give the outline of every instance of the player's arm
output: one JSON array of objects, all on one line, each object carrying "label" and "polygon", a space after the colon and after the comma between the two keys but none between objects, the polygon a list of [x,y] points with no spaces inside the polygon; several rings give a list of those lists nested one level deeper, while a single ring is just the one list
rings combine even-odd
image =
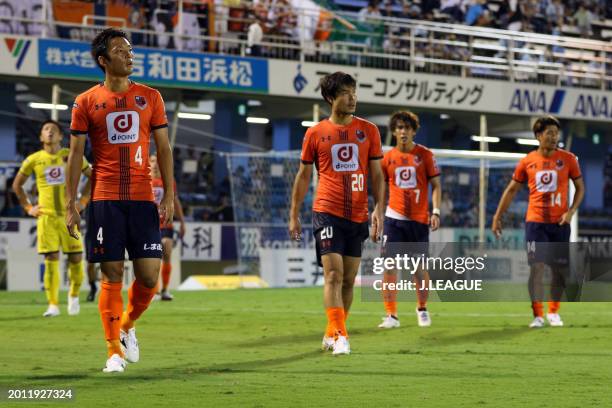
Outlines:
[{"label": "player's arm", "polygon": [[180,200],[177,192],[175,190],[174,199],[174,208],[178,219],[180,223],[179,232],[179,237],[182,239],[185,233],[185,228],[184,213],[182,208],[182,204]]},{"label": "player's arm", "polygon": [[373,194],[375,201],[375,207],[372,216],[372,225],[371,238],[375,243],[382,236],[383,228],[383,219],[385,200],[385,186],[384,177],[380,160],[373,159],[369,161],[369,170],[371,175]]},{"label": "player's arm", "polygon": [[12,187],[18,199],[20,204],[27,214],[33,217],[37,217],[41,214],[40,209],[38,205],[34,206],[31,203],[23,187],[29,177],[22,173],[18,172],[13,182]]},{"label": "player's arm", "polygon": [[76,135],[72,134],[70,141],[70,151],[67,162],[66,169],[66,225],[70,235],[77,239],[79,238],[78,234],[78,230],[80,226],[80,217],[76,202],[79,181],[80,181],[86,138],[81,135]]},{"label": "player's arm", "polygon": [[299,213],[303,202],[308,191],[312,175],[312,164],[306,164],[302,162],[296,175],[292,191],[292,197],[290,210],[289,231],[291,239],[297,240],[301,240],[301,224],[299,218]]},{"label": "player's arm", "polygon": [[159,207],[162,223],[168,223],[172,222],[174,213],[174,203],[175,199],[174,188],[173,161],[172,152],[169,141],[167,127],[153,129],[153,136],[156,144],[158,163],[161,174],[164,187],[164,196],[161,201]]},{"label": "player's arm", "polygon": [[498,205],[496,212],[493,218],[492,227],[493,232],[497,238],[501,237],[502,232],[502,228],[501,219],[506,211],[510,205],[516,194],[518,192],[522,185],[518,182],[512,179],[503,194]]},{"label": "player's arm", "polygon": [[559,224],[562,225],[570,223],[573,216],[576,212],[580,205],[583,200],[585,192],[585,188],[584,181],[582,177],[572,180],[575,188],[575,192],[572,205],[566,213],[564,213]]},{"label": "player's arm", "polygon": [[432,203],[433,209],[430,222],[431,230],[434,231],[438,229],[440,225],[440,214],[439,214],[441,202],[441,189],[440,176],[434,176],[429,181],[432,187]]}]

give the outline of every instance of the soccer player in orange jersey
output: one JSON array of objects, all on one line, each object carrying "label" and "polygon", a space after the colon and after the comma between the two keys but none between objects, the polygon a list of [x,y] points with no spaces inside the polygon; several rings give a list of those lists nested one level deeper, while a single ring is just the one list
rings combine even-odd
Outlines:
[{"label": "soccer player in orange jersey", "polygon": [[[135,322],[148,307],[156,291],[162,249],[159,226],[160,212],[163,222],[173,219],[174,206],[172,154],[168,140],[167,121],[163,100],[158,90],[130,81],[129,76],[132,72],[134,53],[125,32],[110,28],[98,34],[92,42],[92,57],[105,74],[105,80],[79,95],[73,105],[71,129],[72,133],[67,175],[67,205],[66,224],[71,234],[77,235],[80,218],[74,204],[78,174],[83,155],[86,134],[90,139],[94,161],[93,168],[92,201],[88,212],[86,241],[89,262],[100,263],[103,277],[99,299],[99,308],[108,348],[108,358],[104,372],[124,372],[126,361],[135,362],[139,361],[139,350],[134,327]],[[165,193],[158,208],[154,202],[149,164],[149,152],[151,133],[155,142]],[[135,279],[128,292],[128,307],[123,312],[122,287],[125,250],[133,262]]]},{"label": "soccer player in orange jersey", "polygon": [[298,217],[301,205],[308,190],[314,164],[318,171],[319,181],[313,207],[313,231],[316,242],[317,258],[324,271],[324,300],[328,321],[323,343],[323,350],[333,349],[333,354],[350,354],[350,346],[345,322],[352,302],[354,281],[360,264],[363,242],[368,236],[368,200],[367,183],[368,173],[372,174],[372,184],[376,205],[372,218],[371,238],[376,242],[382,233],[382,207],[384,203],[384,185],[380,160],[383,156],[380,135],[377,126],[354,115],[356,107],[356,80],[344,72],[337,72],[324,77],[320,82],[322,96],[331,106],[331,116],[307,130],[304,138],[301,157],[302,161],[294,182],[290,214],[289,232],[292,239],[299,240],[301,236],[301,224]]},{"label": "soccer player in orange jersey", "polygon": [[[389,186],[389,200],[384,219],[383,252],[386,256],[395,256],[387,250],[388,243],[429,243],[429,229],[436,231],[440,224],[440,214],[441,190],[439,172],[433,153],[422,145],[414,143],[414,138],[419,128],[419,116],[407,111],[394,112],[390,119],[389,128],[396,139],[396,147],[385,154],[382,162],[383,174]],[[420,327],[431,326],[431,321],[427,308],[428,291],[421,287],[421,282],[430,280],[426,270],[417,270],[413,275],[417,290],[417,320]],[[386,314],[378,328],[393,328],[401,326],[397,314],[397,290],[383,289],[383,298]],[[397,270],[387,270],[383,276],[383,282],[397,282]],[[433,208],[430,217],[429,211],[428,184],[432,185],[432,196]]]},{"label": "soccer player in orange jersey", "polygon": [[[565,284],[564,276],[568,266],[567,246],[549,243],[568,243],[570,236],[570,223],[584,196],[584,184],[576,157],[571,153],[557,147],[561,125],[554,116],[545,116],[537,119],[533,126],[534,135],[539,142],[538,149],[531,152],[518,163],[511,181],[501,197],[492,225],[492,230],[499,239],[502,233],[501,219],[520,187],[526,182],[529,189],[529,201],[526,218],[526,236],[528,259],[530,266],[529,287],[534,318],[529,327],[534,328],[544,327],[545,321],[542,301],[543,297],[541,282],[547,266],[552,270],[551,299],[548,303],[547,320],[551,326],[564,326],[558,313]],[[576,190],[572,205],[568,208],[569,178],[573,181]]]},{"label": "soccer player in orange jersey", "polygon": [[[172,269],[171,260],[172,252],[174,245],[174,229],[172,219],[163,224],[160,218],[160,227],[162,247],[161,280],[161,293],[160,297],[162,301],[171,301],[173,298],[168,289]],[[165,192],[163,182],[157,161],[157,155],[151,155],[149,158],[151,170],[153,191],[156,204],[160,205]],[[176,184],[174,181],[174,203],[175,213],[180,224],[178,237],[182,239],[185,233],[185,228],[184,215],[182,210],[182,206],[177,193]]]}]

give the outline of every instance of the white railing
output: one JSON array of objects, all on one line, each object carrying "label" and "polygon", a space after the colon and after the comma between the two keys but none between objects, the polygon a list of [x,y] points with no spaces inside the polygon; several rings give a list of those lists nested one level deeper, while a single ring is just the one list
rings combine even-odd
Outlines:
[{"label": "white railing", "polygon": [[[427,73],[490,78],[510,81],[544,83],[552,85],[612,89],[612,45],[606,42],[588,39],[537,34],[425,21],[386,18],[368,19],[370,32],[349,29],[345,26],[341,29],[329,30],[331,41],[317,41],[312,39],[312,20],[319,17],[312,10],[294,9],[299,25],[293,28],[292,35],[265,35],[260,56],[266,58],[295,60]],[[243,27],[242,31],[225,31],[216,35],[203,35],[205,28],[196,33],[186,34],[179,25],[170,32],[151,29],[121,27],[131,34],[142,34],[136,46],[158,46],[162,37],[167,41],[162,44],[187,51],[211,52],[249,56],[244,28],[253,21],[247,18],[232,18],[218,5],[213,10],[227,24],[235,23]],[[0,17],[0,28],[27,24],[45,27],[40,36],[54,37],[60,28],[68,29],[71,39],[88,40],[102,26],[83,23],[79,24],[46,20],[32,19],[16,17]],[[349,34],[354,40],[333,41],[333,38]],[[351,19],[355,15],[351,13],[338,13],[339,18]],[[158,9],[152,12],[156,19],[167,11]],[[87,16],[108,21],[114,17]],[[306,26],[311,27],[308,35]],[[184,21],[179,15],[178,22]]]}]

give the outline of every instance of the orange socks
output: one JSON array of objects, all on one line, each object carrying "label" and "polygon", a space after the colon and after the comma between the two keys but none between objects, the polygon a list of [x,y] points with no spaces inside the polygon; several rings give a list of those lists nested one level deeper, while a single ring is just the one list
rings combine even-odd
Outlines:
[{"label": "orange socks", "polygon": [[167,263],[163,262],[161,264],[161,272],[162,290],[164,290],[168,288],[168,286],[170,279],[172,267],[171,263]]},{"label": "orange socks", "polygon": [[129,289],[128,294],[128,305],[126,311],[124,312],[121,324],[121,328],[126,332],[134,326],[134,323],[149,306],[156,292],[156,287],[148,288],[143,285],[137,280],[135,280]]},{"label": "orange socks", "polygon": [[339,336],[348,336],[345,324],[345,315],[343,307],[332,307],[330,308],[326,308],[326,312],[328,321],[326,332],[326,336],[330,337],[338,335]]},{"label": "orange socks", "polygon": [[119,342],[119,335],[121,320],[121,315],[123,311],[123,301],[121,292],[122,286],[121,282],[115,283],[103,281],[101,287],[98,306],[105,334],[109,358],[113,354],[117,354],[123,357]]},{"label": "orange socks", "polygon": [[548,304],[548,312],[552,314],[558,313],[560,307],[560,303],[562,302],[556,301],[549,301]]},{"label": "orange socks", "polygon": [[[383,299],[385,310],[387,315],[397,316],[397,290],[383,289]],[[385,273],[383,276],[383,284],[390,283],[397,283],[397,274],[389,274]]]},{"label": "orange socks", "polygon": [[537,302],[532,302],[532,308],[534,317],[544,317],[543,304],[542,302],[539,302],[535,301]]},{"label": "orange socks", "polygon": [[415,274],[413,279],[416,284],[417,290],[417,303],[419,309],[423,309],[427,307],[427,302],[429,291],[421,288],[421,281],[423,281],[426,286],[424,287],[428,287],[429,283],[429,277],[426,272],[423,279],[419,279]]}]

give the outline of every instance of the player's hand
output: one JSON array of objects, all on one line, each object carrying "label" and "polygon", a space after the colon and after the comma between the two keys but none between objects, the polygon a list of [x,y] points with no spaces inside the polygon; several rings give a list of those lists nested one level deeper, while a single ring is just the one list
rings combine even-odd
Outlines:
[{"label": "player's hand", "polygon": [[294,217],[296,218],[291,217],[289,223],[289,231],[290,239],[293,240],[297,241],[301,241],[302,235],[302,230],[301,223],[299,219],[299,217]]},{"label": "player's hand", "polygon": [[559,223],[560,226],[567,224],[569,225],[574,214],[574,211],[570,210],[563,214]]},{"label": "player's hand", "polygon": [[432,214],[430,218],[430,225],[431,231],[435,231],[439,228],[440,224],[440,219],[439,215],[435,214]]},{"label": "player's hand", "polygon": [[382,210],[375,209],[372,215],[372,224],[371,233],[370,237],[373,242],[378,242],[382,236],[383,232],[383,219]]},{"label": "player's hand", "polygon": [[500,218],[494,216],[491,229],[497,239],[501,238],[502,234],[502,224]]},{"label": "player's hand", "polygon": [[81,222],[81,218],[79,213],[75,205],[71,206],[67,209],[65,221],[68,232],[70,236],[76,239],[80,239],[79,231]]},{"label": "player's hand", "polygon": [[179,231],[179,237],[181,240],[184,236],[186,231],[186,229],[184,221],[182,221],[180,222]]},{"label": "player's hand", "polygon": [[35,206],[30,206],[26,208],[26,211],[28,215],[34,217],[34,218],[38,218],[41,214],[42,216],[42,208],[38,205],[33,205]]},{"label": "player's hand", "polygon": [[174,208],[174,195],[164,195],[161,201],[159,206],[160,218],[162,224],[168,224],[173,222]]}]

